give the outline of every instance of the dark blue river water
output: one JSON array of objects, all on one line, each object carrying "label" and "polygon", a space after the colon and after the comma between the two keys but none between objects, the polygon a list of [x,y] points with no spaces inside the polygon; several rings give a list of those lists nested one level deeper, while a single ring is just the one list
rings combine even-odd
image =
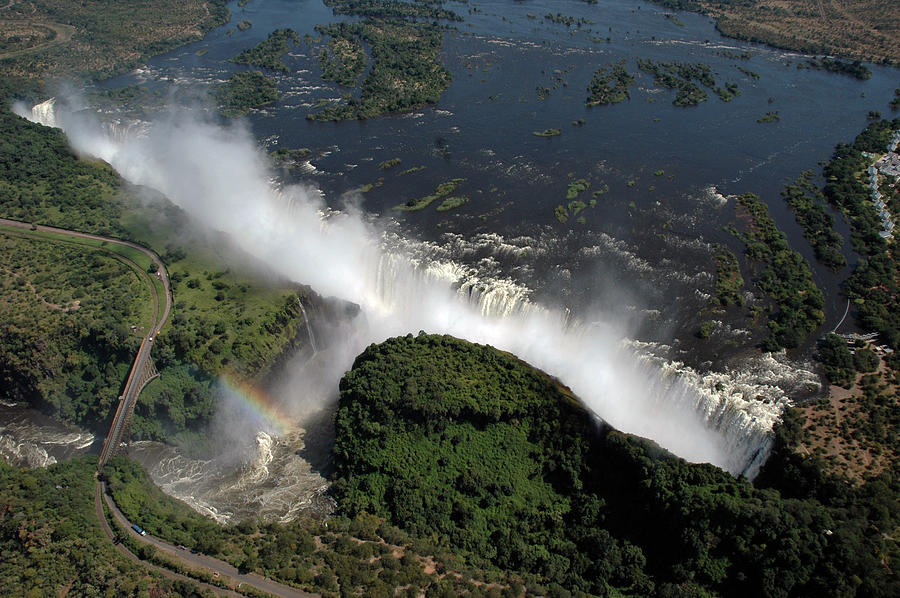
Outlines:
[{"label": "dark blue river water", "polygon": [[[338,98],[348,90],[320,81],[317,55],[321,45],[303,43],[284,57],[293,72],[276,76],[282,96],[277,103],[248,117],[253,133],[265,147],[310,147],[315,171],[282,173],[288,180],[314,183],[333,207],[352,200],[372,214],[397,218],[408,235],[446,245],[469,247],[468,257],[528,285],[547,301],[574,305],[616,303],[624,285],[630,291],[625,312],[654,313],[651,336],[688,335],[712,288],[710,244],[723,243],[740,252],[740,244],[722,229],[733,219],[733,202],[720,203],[719,195],[758,192],[793,245],[812,261],[812,253],[779,195],[784,183],[828,159],[836,143],[850,140],[865,127],[868,111],[887,111],[900,71],[872,65],[873,77],[866,81],[804,67],[808,57],[722,37],[707,16],[673,12],[636,0],[610,0],[593,5],[573,0],[491,1],[448,6],[466,18],[446,36],[442,59],[454,80],[438,104],[410,114],[388,116],[361,122],[317,123],[304,118],[318,100]],[[265,38],[274,28],[289,27],[315,38],[314,24],[342,21],[318,0],[252,0],[243,9],[232,3],[233,22],[209,34],[205,40],[151,60],[147,68],[104,84],[113,87],[141,82],[153,87],[189,82],[201,86],[224,80],[241,67],[226,60]],[[659,88],[635,66],[638,58],[710,64],[718,84],[737,83],[741,94],[726,104],[713,94],[698,107],[673,107],[674,91]],[[585,107],[586,89],[596,68],[621,60],[638,79],[629,101],[613,106]],[[397,212],[390,208],[433,191],[438,183],[454,178],[465,179],[456,190],[470,201],[454,211]],[[565,202],[568,183],[584,177],[592,186],[582,199],[607,185],[610,190],[580,214],[585,221],[558,222],[553,209]],[[813,262],[815,277],[828,296],[827,325],[833,325],[845,311],[838,285],[848,272],[835,275]],[[569,27],[542,19],[549,12],[590,19],[595,23]],[[762,114],[778,110],[779,122],[757,123]],[[561,136],[543,139],[532,132],[560,128]],[[384,172],[378,164],[399,157],[402,164]],[[233,23],[245,19],[253,22],[249,31],[236,31]],[[356,191],[365,184],[376,184],[366,194]],[[496,250],[503,242],[521,251]],[[551,89],[547,97],[539,98],[538,87]],[[399,172],[414,167],[426,168],[401,176]]]}]

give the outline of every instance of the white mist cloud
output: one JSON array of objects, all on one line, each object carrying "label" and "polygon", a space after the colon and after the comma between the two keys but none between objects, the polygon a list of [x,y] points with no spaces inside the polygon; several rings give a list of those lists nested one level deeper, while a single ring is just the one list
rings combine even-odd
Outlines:
[{"label": "white mist cloud", "polygon": [[[353,357],[368,344],[396,335],[419,332],[444,333],[501,348],[561,379],[600,417],[619,429],[650,438],[687,460],[711,462],[737,473],[743,470],[749,457],[705,423],[699,395],[662,378],[658,368],[640,363],[632,353],[622,349],[622,332],[610,323],[568,326],[563,313],[535,306],[513,310],[503,316],[482,313],[483,306],[459,296],[448,273],[461,271],[443,264],[417,264],[408,256],[384,248],[380,233],[354,210],[324,218],[319,196],[300,186],[275,191],[265,159],[248,130],[239,123],[226,127],[206,122],[187,112],[174,113],[152,124],[143,136],[114,140],[85,114],[57,114],[53,118],[65,129],[75,150],[106,160],[128,181],[157,189],[190,214],[215,229],[225,232],[242,248],[288,278],[311,286],[323,295],[333,295],[361,305],[362,312],[354,329],[341,335],[340,345],[326,371],[335,395],[340,374],[350,367]],[[501,292],[481,296],[502,306]]]}]

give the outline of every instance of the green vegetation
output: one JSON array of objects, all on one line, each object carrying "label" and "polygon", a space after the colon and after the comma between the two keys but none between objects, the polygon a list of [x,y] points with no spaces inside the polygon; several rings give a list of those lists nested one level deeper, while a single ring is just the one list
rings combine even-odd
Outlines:
[{"label": "green vegetation", "polygon": [[723,246],[717,246],[715,257],[716,271],[715,292],[713,302],[724,308],[730,305],[744,305],[744,298],[741,293],[744,283],[737,258],[734,253]]},{"label": "green vegetation", "polygon": [[401,158],[393,158],[388,160],[383,161],[378,165],[379,169],[384,170],[388,170],[393,168],[401,163]]},{"label": "green vegetation", "polygon": [[253,26],[252,25],[251,21],[247,20],[241,20],[243,21],[239,21],[236,25],[237,29],[241,31],[245,31],[251,28]]},{"label": "green vegetation", "polygon": [[349,86],[355,86],[357,80],[369,65],[363,50],[364,45],[369,48],[371,66],[361,84],[358,96],[352,96],[338,104],[307,115],[310,120],[329,121],[373,118],[386,113],[408,111],[437,101],[450,84],[450,72],[437,61],[442,45],[444,29],[436,19],[461,20],[456,14],[427,2],[408,3],[389,0],[327,0],[335,13],[360,17],[362,21],[315,26],[318,32],[331,38],[328,48],[320,53],[324,78]]},{"label": "green vegetation", "polygon": [[[560,222],[564,224],[568,221],[570,217],[575,218],[579,224],[585,224],[586,220],[584,216],[579,214],[589,207],[592,208],[596,207],[597,203],[596,199],[592,199],[588,202],[578,199],[579,195],[589,189],[591,184],[585,179],[578,179],[570,182],[566,192],[566,198],[568,202],[566,205],[559,205],[554,209],[555,216]],[[595,198],[609,191],[609,187],[601,182],[602,186],[599,190],[594,192],[594,198]]]},{"label": "green vegetation", "polygon": [[737,84],[727,83],[725,89],[716,87],[716,82],[709,65],[701,63],[657,62],[647,59],[638,59],[638,68],[647,73],[653,75],[655,83],[664,87],[678,90],[672,104],[679,106],[695,106],[706,100],[708,96],[707,92],[692,81],[696,81],[708,88],[715,91],[722,101],[729,101],[739,94]]},{"label": "green vegetation", "polygon": [[148,574],[145,568],[134,564],[116,551],[101,529],[94,510],[94,484],[95,458],[87,457],[72,460],[43,469],[15,469],[0,460],[0,513],[0,578],[4,595],[30,597],[67,595],[78,596],[145,596],[149,595],[200,596],[195,587]]},{"label": "green vegetation", "polygon": [[855,380],[857,372],[853,357],[845,340],[836,334],[828,333],[820,344],[818,358],[825,368],[825,373],[830,383],[849,387]]},{"label": "green vegetation", "polygon": [[278,98],[278,93],[274,79],[265,76],[259,71],[235,72],[229,81],[219,86],[216,90],[216,96],[222,115],[230,118],[242,116],[248,114],[251,109],[261,107],[275,102]]},{"label": "green vegetation", "polygon": [[356,30],[347,23],[338,23],[327,26],[318,26],[316,32],[332,37],[326,48],[321,50],[319,57],[322,70],[322,78],[327,81],[333,81],[341,85],[349,87],[355,87],[359,78],[367,66],[367,58]]},{"label": "green vegetation", "polygon": [[312,155],[312,151],[308,148],[280,148],[269,154],[275,164],[291,169],[299,167],[302,164]]},{"label": "green vegetation", "polygon": [[894,34],[893,28],[900,18],[900,8],[892,4],[886,4],[880,0],[858,0],[850,4],[835,5],[819,4],[809,1],[774,4],[762,4],[748,1],[699,0],[653,0],[658,4],[677,10],[689,10],[705,13],[716,19],[716,27],[723,34],[734,38],[762,43],[810,54],[838,56],[888,64],[900,63],[900,38]]},{"label": "green vegetation", "polygon": [[816,185],[812,181],[813,171],[805,171],[793,184],[786,186],[782,194],[785,200],[794,211],[796,221],[804,229],[804,236],[814,249],[816,258],[836,272],[846,265],[846,259],[841,252],[844,240],[842,236],[833,230],[834,218],[826,209],[824,196]]},{"label": "green vegetation", "polygon": [[847,62],[836,59],[828,58],[823,58],[820,60],[808,60],[806,64],[810,68],[823,69],[830,72],[844,74],[855,77],[860,80],[866,80],[872,77],[872,73],[870,69],[859,61]]},{"label": "green vegetation", "polygon": [[[259,380],[281,354],[293,346],[302,317],[296,304],[296,289],[272,289],[267,282],[230,270],[221,257],[201,241],[175,246],[170,238],[194,239],[193,227],[182,212],[164,200],[139,203],[124,193],[120,181],[107,165],[79,160],[68,147],[60,131],[33,124],[2,111],[0,125],[0,216],[132,240],[157,249],[169,271],[176,302],[168,324],[154,343],[153,359],[162,375],[143,391],[130,427],[136,437],[170,439],[205,424],[212,410],[212,389],[216,375],[226,371],[242,380]],[[61,419],[94,429],[103,425],[126,377],[151,310],[146,283],[123,259],[133,260],[141,272],[148,270],[149,258],[133,249],[39,232],[40,242],[23,237],[27,230],[1,236],[8,260],[0,270],[4,300],[1,305],[0,399],[25,401]]]},{"label": "green vegetation", "polygon": [[[0,305],[0,343],[4,348],[0,361],[1,396],[7,400],[27,401],[34,406],[63,420],[93,428],[105,421],[109,410],[115,406],[119,390],[127,376],[142,335],[153,323],[151,298],[147,283],[127,262],[119,261],[114,253],[66,241],[48,242],[40,237],[32,238],[28,233],[8,232],[0,227],[0,247],[5,258],[0,270],[0,293],[4,298]],[[138,334],[131,333],[130,326],[138,326]]]},{"label": "green vegetation", "polygon": [[120,236],[124,231],[119,221],[123,211],[124,203],[118,178],[111,168],[102,163],[77,160],[61,131],[33,124],[4,109],[0,114],[0,210],[3,217],[24,221],[76,229],[81,231],[105,235]]},{"label": "green vegetation", "polygon": [[554,210],[555,216],[559,222],[564,224],[568,221],[569,215],[568,211],[566,207],[562,205],[558,205]]},{"label": "green vegetation", "polygon": [[149,58],[190,42],[199,41],[208,31],[227,22],[229,15],[225,0],[137,0],[129,2],[107,2],[103,0],[87,0],[80,2],[65,0],[35,0],[27,3],[13,2],[4,7],[0,31],[0,39],[28,37],[49,30],[53,32],[52,40],[36,39],[30,48],[15,54],[0,57],[0,79],[24,81],[26,85],[58,77],[105,78],[132,68]]},{"label": "green vegetation", "polygon": [[716,321],[708,320],[702,322],[696,335],[699,339],[705,339],[710,337],[716,325]]},{"label": "green vegetation", "polygon": [[851,480],[855,483],[870,485],[888,476],[896,476],[900,462],[900,453],[897,449],[900,426],[900,395],[897,384],[897,370],[900,360],[894,354],[881,359],[864,341],[853,341],[850,348],[840,337],[830,335],[821,343],[819,356],[826,365],[826,371],[831,382],[847,387],[851,392],[832,393],[829,397],[802,408],[802,414],[806,418],[800,444],[794,452],[813,456],[824,470]]},{"label": "green vegetation", "polygon": [[289,50],[288,40],[296,44],[300,43],[300,38],[293,29],[278,29],[270,33],[267,38],[259,43],[254,47],[243,51],[229,60],[234,63],[253,66],[286,73],[291,71],[281,59],[281,56]]},{"label": "green vegetation", "polygon": [[[253,571],[279,581],[330,598],[341,596],[391,596],[397,587],[408,586],[416,593],[483,596],[487,590],[480,587],[489,582],[501,588],[522,587],[515,576],[493,572],[486,573],[466,566],[464,562],[431,542],[411,537],[382,518],[363,516],[354,519],[334,518],[324,522],[303,518],[284,524],[244,521],[235,526],[222,527],[160,491],[137,463],[115,456],[105,468],[110,490],[120,508],[131,521],[137,522],[151,534],[225,560],[243,571]],[[437,572],[427,573],[426,569],[430,563],[436,564]]]},{"label": "green vegetation", "polygon": [[448,337],[419,334],[369,346],[342,381],[340,405],[336,417],[335,492],[345,515],[363,517],[370,512],[384,517],[413,536],[438,538],[472,562],[537,576],[549,594],[578,593],[643,596],[777,596],[829,594],[834,587],[847,588],[847,595],[893,596],[900,588],[898,576],[881,562],[900,553],[895,543],[883,540],[899,524],[898,485],[890,475],[858,489],[825,475],[812,460],[802,461],[788,448],[795,427],[778,429],[776,453],[760,477],[760,488],[709,465],[688,464],[646,441],[605,428],[600,429],[566,389],[508,354]]},{"label": "green vegetation", "polygon": [[559,12],[555,14],[549,13],[543,16],[544,20],[549,21],[555,24],[560,24],[569,27],[574,25],[580,27],[584,25],[595,24],[595,22],[589,19],[581,17],[581,18],[565,15]]},{"label": "green vegetation", "polygon": [[770,336],[762,343],[765,350],[772,351],[782,348],[793,348],[802,343],[809,334],[824,322],[824,300],[821,290],[814,284],[808,262],[798,253],[790,249],[785,234],[778,230],[765,205],[755,194],[744,194],[738,197],[738,203],[751,221],[745,233],[733,231],[745,243],[747,256],[753,262],[761,264],[762,268],[756,281],[757,286],[770,297],[778,311],[769,319]]},{"label": "green vegetation", "polygon": [[[573,216],[577,216],[587,207],[586,203],[580,200],[574,200],[568,204],[568,208],[572,213]],[[580,223],[584,223],[582,220]]]},{"label": "green vegetation", "polygon": [[[861,153],[883,153],[894,131],[900,129],[900,118],[892,121],[882,120],[872,123],[850,144],[839,144],[823,172],[826,183],[822,191],[829,203],[842,211],[851,228],[851,243],[861,258],[848,282],[848,291],[857,312],[857,321],[863,330],[879,333],[883,341],[895,348],[900,348],[900,305],[897,298],[900,267],[897,255],[889,244],[879,236],[882,225],[865,183],[866,171],[872,161]],[[900,214],[900,198],[897,191],[882,185],[885,203],[892,214]]]},{"label": "green vegetation", "polygon": [[469,201],[469,196],[453,196],[445,199],[435,208],[440,212],[449,211],[465,204]]},{"label": "green vegetation", "polygon": [[779,111],[770,111],[766,113],[755,122],[759,123],[771,123],[780,121],[780,116]]},{"label": "green vegetation", "polygon": [[624,60],[596,71],[588,88],[588,97],[586,101],[587,106],[605,105],[619,103],[630,98],[629,87],[635,83],[634,77],[624,69]]},{"label": "green vegetation", "polygon": [[548,138],[561,135],[561,129],[546,129],[543,131],[533,131],[533,135],[541,137],[546,137]]},{"label": "green vegetation", "polygon": [[393,0],[325,0],[325,5],[332,8],[334,14],[353,16],[370,19],[399,20],[403,19],[429,21],[441,20],[454,21],[462,21],[461,17],[455,13],[445,9],[436,3],[420,0],[413,2],[405,2]]},{"label": "green vegetation", "polygon": [[417,172],[424,171],[427,167],[423,165],[419,165],[421,166],[414,167],[398,172],[396,176],[403,176]]},{"label": "green vegetation", "polygon": [[419,199],[411,199],[405,203],[394,207],[393,210],[404,211],[418,211],[427,207],[436,200],[446,197],[453,193],[464,179],[460,178],[456,178],[439,184],[433,193]]},{"label": "green vegetation", "polygon": [[577,198],[579,194],[587,190],[590,186],[590,182],[584,179],[578,179],[569,183],[566,195],[566,200],[572,200]]},{"label": "green vegetation", "polygon": [[751,70],[745,68],[741,66],[735,67],[744,74],[756,80],[760,79],[760,74]]},{"label": "green vegetation", "polygon": [[737,96],[741,94],[736,83],[730,83],[726,82],[725,87],[726,88],[716,87],[714,91],[722,101],[728,102],[732,100]]}]

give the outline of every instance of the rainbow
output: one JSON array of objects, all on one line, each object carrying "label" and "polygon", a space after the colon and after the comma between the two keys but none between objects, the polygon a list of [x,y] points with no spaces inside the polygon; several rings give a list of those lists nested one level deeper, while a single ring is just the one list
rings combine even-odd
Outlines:
[{"label": "rainbow", "polygon": [[226,375],[221,375],[219,379],[223,389],[233,397],[239,399],[239,404],[246,414],[264,422],[271,426],[277,435],[283,435],[293,427],[293,418],[283,411],[274,399],[266,394],[262,389],[247,383],[239,381],[233,377]]}]

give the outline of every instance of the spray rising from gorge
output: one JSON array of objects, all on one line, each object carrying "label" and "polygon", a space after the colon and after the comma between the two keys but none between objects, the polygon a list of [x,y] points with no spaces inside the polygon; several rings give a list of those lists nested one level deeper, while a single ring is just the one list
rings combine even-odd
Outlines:
[{"label": "spray rising from gorge", "polygon": [[394,243],[352,205],[340,212],[328,211],[316,190],[297,186],[274,189],[265,159],[248,131],[241,124],[225,127],[201,120],[189,112],[173,113],[134,134],[112,135],[87,113],[68,113],[46,103],[24,112],[28,118],[63,128],[77,151],[106,160],[129,182],[154,188],[208,227],[228,234],[240,248],[290,279],[313,287],[318,292],[356,303],[362,309],[351,330],[324,342],[341,349],[330,353],[335,362],[328,367],[332,396],[336,393],[338,379],[365,346],[392,336],[423,331],[452,335],[507,350],[560,379],[573,390],[597,416],[618,429],[650,438],[690,461],[714,463],[734,473],[753,475],[769,453],[771,427],[780,412],[779,397],[764,403],[748,397],[735,380],[709,388],[701,377],[673,373],[671,363],[653,358],[626,340],[626,332],[600,317],[576,321],[566,310],[549,309],[528,300],[528,290],[510,281],[481,280],[478,273],[453,262],[424,260]]}]

